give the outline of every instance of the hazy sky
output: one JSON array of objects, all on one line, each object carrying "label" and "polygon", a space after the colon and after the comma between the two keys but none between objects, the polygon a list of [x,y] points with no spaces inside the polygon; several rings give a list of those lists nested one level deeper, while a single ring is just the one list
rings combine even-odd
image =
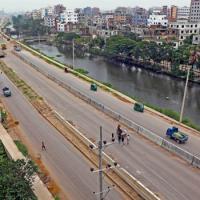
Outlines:
[{"label": "hazy sky", "polygon": [[137,6],[135,5],[141,6],[146,8],[154,6],[169,5],[186,6],[184,5],[189,6],[190,2],[190,0],[0,0],[0,10],[3,9],[10,12],[17,11],[25,11],[29,10],[29,11],[34,9],[56,4],[61,3],[65,5],[65,6],[69,8],[84,7],[89,6],[93,7],[96,6],[100,8],[105,10],[108,9],[113,9],[117,7],[118,6],[123,6],[127,7],[128,6],[132,7]]}]

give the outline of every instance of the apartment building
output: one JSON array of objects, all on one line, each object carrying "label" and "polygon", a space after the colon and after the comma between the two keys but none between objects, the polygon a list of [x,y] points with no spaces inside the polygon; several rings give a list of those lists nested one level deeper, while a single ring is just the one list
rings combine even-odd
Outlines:
[{"label": "apartment building", "polygon": [[154,14],[150,15],[147,21],[147,25],[150,27],[151,26],[158,26],[167,27],[168,25],[168,21],[166,15],[162,15],[157,13],[152,13]]},{"label": "apartment building", "polygon": [[200,22],[200,0],[191,0],[190,12],[190,16],[189,18],[190,22]]},{"label": "apartment building", "polygon": [[191,35],[195,35],[200,34],[200,23],[190,22],[189,22],[185,20],[177,20],[177,22],[170,22],[169,25],[169,29],[173,29],[177,31],[178,32],[178,36],[179,44],[182,45],[184,40],[189,36]]},{"label": "apartment building", "polygon": [[45,16],[44,19],[44,25],[51,28],[55,27],[56,21],[56,17],[52,15],[47,15],[49,16]]},{"label": "apartment building", "polygon": [[190,7],[185,6],[183,7],[178,7],[177,16],[177,20],[181,19],[185,19],[188,20],[190,15]]},{"label": "apartment building", "polygon": [[60,19],[61,23],[70,23],[68,22],[74,23],[78,23],[78,14],[73,10],[65,10],[64,12],[60,14]]}]

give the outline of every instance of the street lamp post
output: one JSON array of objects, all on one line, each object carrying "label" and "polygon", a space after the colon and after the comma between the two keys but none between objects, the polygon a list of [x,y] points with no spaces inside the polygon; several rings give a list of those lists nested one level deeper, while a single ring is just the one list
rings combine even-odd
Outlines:
[{"label": "street lamp post", "polygon": [[180,117],[179,122],[182,123],[183,113],[184,112],[185,100],[187,93],[187,89],[189,78],[190,71],[190,67],[188,66],[187,72],[187,76],[185,85],[183,98],[182,103]]}]

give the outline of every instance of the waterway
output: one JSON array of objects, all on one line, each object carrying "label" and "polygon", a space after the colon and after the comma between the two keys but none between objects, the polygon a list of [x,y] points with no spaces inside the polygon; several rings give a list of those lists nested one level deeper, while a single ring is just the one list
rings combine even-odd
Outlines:
[{"label": "waterway", "polygon": [[[181,80],[170,77],[166,75],[158,74],[142,69],[135,68],[134,66],[128,67],[118,64],[111,63],[107,61],[100,57],[91,58],[87,57],[81,58],[75,57],[75,61],[74,64],[75,68],[82,68],[88,71],[90,73],[88,75],[99,81],[109,83],[116,89],[122,92],[131,96],[136,97],[142,101],[146,102],[155,106],[165,108],[171,109],[175,111],[180,112],[185,82]],[[200,85],[190,83],[188,87],[187,95],[185,103],[184,117],[191,119],[195,124],[200,125]],[[40,43],[41,44],[32,44],[31,46],[37,49],[49,56],[53,57],[62,63],[72,65],[72,56],[68,53],[63,53],[59,51],[57,47],[44,44]]]}]

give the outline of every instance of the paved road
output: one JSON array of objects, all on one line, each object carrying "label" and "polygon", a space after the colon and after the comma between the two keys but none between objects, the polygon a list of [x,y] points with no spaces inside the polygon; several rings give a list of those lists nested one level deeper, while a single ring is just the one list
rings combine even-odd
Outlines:
[{"label": "paved road", "polygon": [[42,60],[34,56],[30,53],[26,51],[23,51],[19,54],[26,59],[33,63],[50,74],[57,77],[61,80],[68,84],[73,86],[75,88],[88,96],[89,96],[97,101],[119,113],[127,118],[148,129],[160,136],[175,143],[175,144],[180,146],[186,150],[196,155],[196,154],[200,155],[200,139],[199,135],[190,134],[189,140],[185,145],[180,145],[169,139],[165,137],[165,133],[168,127],[172,125],[162,119],[152,115],[148,113],[139,113],[133,110],[133,105],[121,101],[110,94],[104,91],[99,89],[97,93],[95,93],[89,90],[90,84],[70,74],[63,73],[63,70],[56,68]]},{"label": "paved road", "polygon": [[[0,87],[9,86],[12,92],[12,97],[8,98],[2,97],[5,103],[9,110],[20,123],[20,126],[31,144],[33,148],[35,154],[41,153],[42,159],[45,164],[50,172],[60,185],[65,194],[71,199],[78,200],[82,199],[85,200],[92,200],[96,199],[93,193],[94,191],[98,191],[98,180],[96,175],[91,173],[89,169],[91,166],[73,146],[53,127],[41,116],[23,96],[8,80],[4,75],[1,75],[0,80]],[[114,190],[110,192],[107,199],[113,200],[114,199],[121,200],[123,198],[120,193]],[[41,152],[41,141],[45,141],[47,152]]]},{"label": "paved road", "polygon": [[[199,200],[200,192],[198,188],[200,184],[200,174],[199,170],[196,170],[184,162],[178,159],[165,151],[139,136],[132,133],[131,136],[131,144],[128,146],[121,146],[116,144],[108,149],[106,151],[110,154],[121,164],[153,191],[158,193],[166,199],[181,200]],[[112,132],[114,132],[117,124],[116,122],[84,102],[74,96],[36,71],[13,55],[9,54],[5,59],[5,62],[16,71],[16,73],[37,91],[42,96],[47,100],[50,105],[68,120],[73,121],[77,128],[90,138],[94,139],[98,138],[99,126],[103,125],[104,138],[109,140]],[[66,75],[65,79],[70,80],[74,78],[71,75]],[[55,70],[53,66],[51,70]]]}]

